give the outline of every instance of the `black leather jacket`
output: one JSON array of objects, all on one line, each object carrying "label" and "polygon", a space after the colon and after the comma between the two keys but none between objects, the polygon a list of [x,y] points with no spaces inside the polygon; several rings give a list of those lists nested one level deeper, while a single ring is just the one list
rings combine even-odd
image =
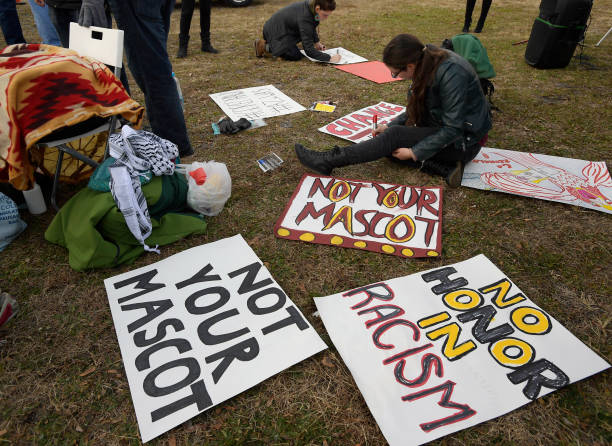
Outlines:
[{"label": "black leather jacket", "polygon": [[[431,157],[447,146],[452,145],[455,149],[465,151],[467,147],[476,146],[492,127],[490,108],[482,90],[478,76],[469,62],[453,52],[449,52],[449,57],[438,66],[432,85],[428,87],[426,93],[427,127],[438,127],[438,131],[422,140],[411,148],[418,160],[425,160]],[[405,113],[392,120],[388,125],[405,125],[407,117]]]}]

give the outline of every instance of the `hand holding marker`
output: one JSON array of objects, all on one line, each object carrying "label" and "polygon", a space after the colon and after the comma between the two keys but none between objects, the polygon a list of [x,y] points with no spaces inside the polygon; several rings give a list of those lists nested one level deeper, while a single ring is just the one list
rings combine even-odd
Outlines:
[{"label": "hand holding marker", "polygon": [[374,114],[372,124],[372,137],[374,137],[376,136],[377,124],[377,119],[378,115],[376,114]]}]

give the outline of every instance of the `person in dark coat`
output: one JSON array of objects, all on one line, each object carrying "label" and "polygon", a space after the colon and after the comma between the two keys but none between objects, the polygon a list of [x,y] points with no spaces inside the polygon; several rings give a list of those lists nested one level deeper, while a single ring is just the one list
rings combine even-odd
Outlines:
[{"label": "person in dark coat", "polygon": [[329,176],[335,167],[372,161],[384,157],[389,157],[409,166],[420,168],[424,172],[443,176],[450,187],[458,187],[461,183],[464,164],[472,160],[478,153],[492,125],[489,105],[483,93],[478,76],[469,62],[455,53],[429,45],[423,45],[414,35],[400,34],[390,41],[383,53],[383,60],[393,77],[412,80],[406,111],[386,125],[381,125],[374,131],[372,139],[347,147],[337,147],[327,152],[316,152],[296,143],[295,150],[301,163],[318,173]]},{"label": "person in dark coat", "polygon": [[[481,10],[480,16],[475,29],[474,30],[475,33],[480,33],[482,30],[489,10],[493,0],[483,0]],[[467,0],[466,6],[464,26],[462,32],[467,33],[469,32],[470,27],[472,20],[472,14],[475,7],[476,0]]]},{"label": "person in dark coat", "polygon": [[[179,43],[179,49],[177,54],[177,58],[183,58],[187,56],[189,37],[189,31],[193,14],[195,7],[195,0],[182,0],[181,9]],[[200,0],[199,4],[200,12],[200,26],[201,48],[201,52],[218,53],[218,50],[211,45],[210,36],[211,4],[211,0]]]},{"label": "person in dark coat", "polygon": [[265,55],[270,55],[292,61],[299,60],[304,56],[296,46],[300,41],[305,52],[309,57],[325,62],[337,62],[341,59],[339,55],[331,56],[323,52],[326,47],[320,42],[316,29],[321,21],[326,20],[336,8],[335,0],[303,0],[287,6],[278,11],[263,25],[263,39],[258,39],[254,41],[256,57],[261,57]]}]

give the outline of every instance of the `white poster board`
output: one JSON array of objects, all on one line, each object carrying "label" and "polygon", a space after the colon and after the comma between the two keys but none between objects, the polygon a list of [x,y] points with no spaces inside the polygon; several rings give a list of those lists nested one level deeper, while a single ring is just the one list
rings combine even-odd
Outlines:
[{"label": "white poster board", "polygon": [[368,59],[351,52],[341,47],[336,47],[338,48],[327,49],[322,52],[333,56],[337,54],[341,56],[341,60],[338,62],[322,61],[309,57],[304,50],[300,50],[303,55],[311,61],[316,62],[325,63],[329,63],[339,65],[359,63],[368,61]]},{"label": "white poster board", "polygon": [[592,351],[553,318],[526,297],[510,279],[482,254],[460,263],[365,286],[330,296],[314,299],[328,333],[354,378],[382,432],[391,446],[421,444],[507,413],[559,388],[607,369],[609,364]]},{"label": "white poster board", "polygon": [[404,257],[435,257],[441,255],[442,213],[442,189],[438,187],[419,187],[354,180],[310,174],[304,174],[292,197],[274,227],[275,235],[280,238],[365,250]]},{"label": "white poster board", "polygon": [[250,388],[264,380],[326,348],[324,343],[296,306],[289,299],[241,236],[236,236],[192,248],[148,266],[106,279],[105,285],[143,443],[148,441],[202,412]]},{"label": "white poster board", "polygon": [[211,99],[218,105],[229,118],[235,121],[244,118],[250,120],[266,118],[284,115],[298,112],[306,110],[303,106],[299,104],[272,85],[264,85],[266,86],[253,87],[217,93],[210,94]]},{"label": "white poster board", "polygon": [[538,154],[483,147],[475,159],[465,166],[462,186],[502,192],[570,204],[612,214],[612,181],[605,162],[595,162]]},{"label": "white poster board", "polygon": [[318,129],[320,131],[356,143],[366,140],[371,138],[373,117],[374,115],[378,115],[378,125],[386,124],[393,119],[405,111],[405,107],[380,101],[379,103],[361,109],[346,115]]}]

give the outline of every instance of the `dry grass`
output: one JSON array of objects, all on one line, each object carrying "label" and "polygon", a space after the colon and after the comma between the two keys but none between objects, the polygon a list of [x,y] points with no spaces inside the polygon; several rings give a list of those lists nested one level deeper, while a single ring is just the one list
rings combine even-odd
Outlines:
[{"label": "dry grass", "polygon": [[[271,230],[303,172],[291,149],[296,140],[323,150],[339,141],[315,130],[332,119],[329,115],[306,112],[270,119],[267,127],[229,137],[212,135],[209,123],[222,115],[208,93],[271,83],[305,106],[318,99],[332,99],[341,103],[333,118],[382,99],[403,104],[406,85],[402,83],[376,85],[321,64],[261,60],[253,57],[251,44],[268,16],[289,1],[257,0],[248,8],[213,7],[212,43],[222,51],[218,56],[198,52],[197,13],[193,20],[190,58],[172,61],[185,93],[186,119],[198,160],[214,159],[228,164],[234,181],[233,195],[222,215],[210,219],[208,234],[183,240],[162,249],[162,258],[193,246],[241,233],[306,316],[314,311],[313,297],[462,260],[482,251],[534,300],[601,356],[612,360],[610,329],[611,216],[566,205],[468,189],[446,190],[443,259],[407,260],[366,252],[275,239]],[[65,249],[45,243],[43,233],[53,215],[34,217],[25,214],[29,229],[0,254],[0,287],[18,298],[22,313],[0,333],[8,342],[0,348],[0,444],[139,444],[138,430],[103,285],[104,278],[159,260],[155,254],[143,255],[134,265],[79,274],[69,268]],[[489,144],[495,147],[604,161],[611,165],[612,129],[612,36],[597,49],[592,46],[612,24],[612,0],[596,1],[583,55],[589,57],[583,65],[574,60],[565,70],[534,70],[523,61],[525,46],[510,44],[528,38],[538,4],[537,0],[497,0],[493,5],[482,37],[497,72],[495,102],[503,112],[497,113]],[[377,445],[385,442],[348,371],[333,347],[165,434],[150,444],[280,444]],[[436,441],[442,445],[518,444],[523,445],[603,445],[612,443],[609,371],[570,386],[507,415]],[[371,59],[378,59],[385,43],[398,32],[411,32],[435,44],[461,30],[464,3],[447,0],[434,2],[343,0],[319,32],[327,45],[340,45]],[[344,177],[408,184],[441,184],[440,180],[382,161],[341,169]],[[287,161],[279,171],[264,176],[253,161],[272,149]],[[27,6],[19,9],[27,39],[37,40]],[[178,15],[174,13],[168,52],[173,56],[177,51]],[[329,338],[319,320],[309,318],[329,345]]]}]

